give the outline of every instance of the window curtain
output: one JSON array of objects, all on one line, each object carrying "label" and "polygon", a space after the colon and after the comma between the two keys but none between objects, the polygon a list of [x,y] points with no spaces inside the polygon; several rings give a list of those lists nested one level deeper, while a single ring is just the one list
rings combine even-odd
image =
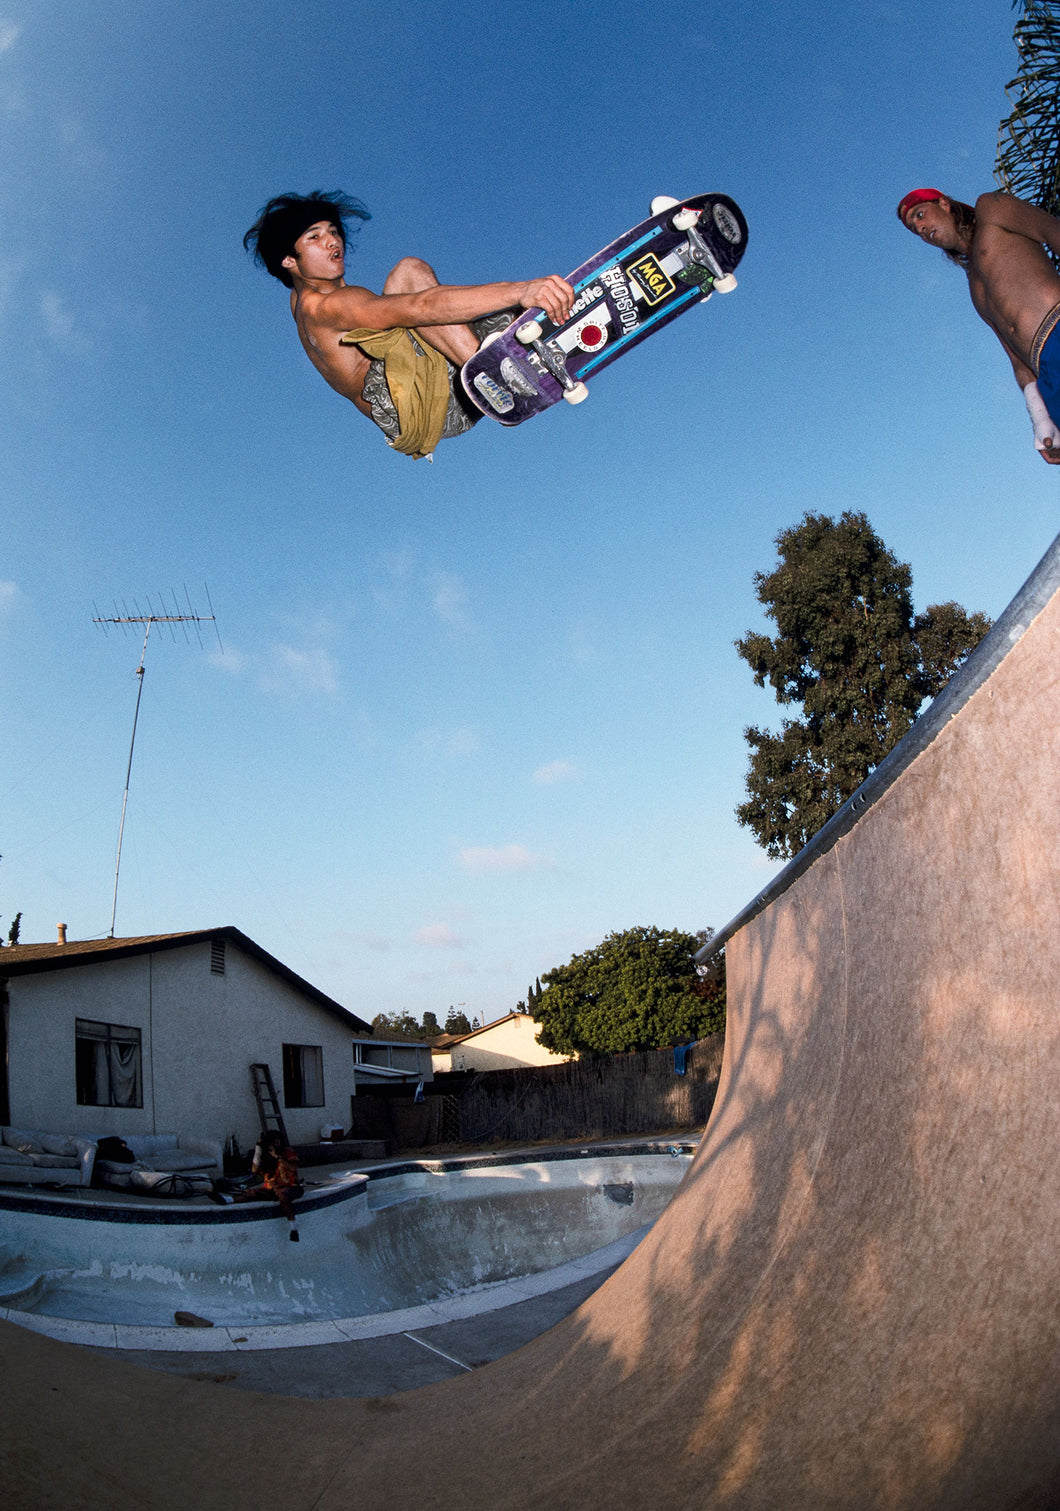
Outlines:
[{"label": "window curtain", "polygon": [[109,1046],[109,1062],[111,1105],[122,1107],[132,1107],[141,1105],[140,1084],[140,1044],[112,1039]]},{"label": "window curtain", "polygon": [[324,1094],[322,1068],[322,1051],[320,1047],[312,1046],[302,1046],[301,1057],[301,1068],[304,1105],[310,1107],[324,1105]]},{"label": "window curtain", "polygon": [[79,1019],[75,1029],[77,1049],[79,1103],[99,1106],[142,1107],[141,1057],[141,1037],[139,1029]]}]

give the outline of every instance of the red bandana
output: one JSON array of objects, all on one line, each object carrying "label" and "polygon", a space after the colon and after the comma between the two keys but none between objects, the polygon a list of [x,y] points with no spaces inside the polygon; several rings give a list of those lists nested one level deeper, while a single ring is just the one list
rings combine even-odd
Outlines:
[{"label": "red bandana", "polygon": [[905,216],[907,211],[918,203],[937,201],[943,197],[940,190],[929,188],[922,188],[913,190],[906,194],[899,204],[897,210],[898,217],[905,225]]}]

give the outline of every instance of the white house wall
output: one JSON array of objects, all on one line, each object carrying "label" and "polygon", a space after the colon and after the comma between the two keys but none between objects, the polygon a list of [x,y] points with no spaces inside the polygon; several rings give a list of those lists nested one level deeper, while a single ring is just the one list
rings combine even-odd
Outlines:
[{"label": "white house wall", "polygon": [[[12,1124],[66,1132],[115,1133],[173,1132],[223,1141],[234,1134],[245,1149],[258,1133],[258,1116],[251,1089],[249,1064],[268,1063],[283,1106],[282,1043],[315,1044],[322,1048],[325,1106],[282,1109],[291,1141],[315,1142],[324,1123],[348,1125],[354,1078],[351,1029],[228,940],[224,975],[212,973],[210,941],[194,945],[12,978],[9,982],[9,1087]],[[143,1108],[79,1107],[75,1081],[75,1019],[82,1017],[141,1029]]]},{"label": "white house wall", "polygon": [[481,1071],[563,1063],[568,1057],[554,1053],[535,1042],[542,1026],[527,1014],[522,1014],[487,1027],[470,1038],[453,1045],[451,1049],[452,1070]]},{"label": "white house wall", "polygon": [[[150,959],[142,956],[9,979],[8,1078],[11,1123],[15,1126],[67,1133],[135,1133],[176,1130],[156,1128],[153,1113],[151,1062]],[[127,1109],[77,1106],[75,1073],[75,1020],[80,1017],[141,1029],[143,1109]]]}]

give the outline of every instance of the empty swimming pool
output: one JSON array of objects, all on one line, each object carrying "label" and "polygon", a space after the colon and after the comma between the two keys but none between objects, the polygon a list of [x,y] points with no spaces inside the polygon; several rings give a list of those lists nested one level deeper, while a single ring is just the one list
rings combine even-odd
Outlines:
[{"label": "empty swimming pool", "polygon": [[173,1325],[175,1311],[192,1312],[223,1328],[272,1334],[291,1325],[392,1314],[496,1289],[597,1253],[619,1253],[661,1213],[688,1166],[692,1145],[643,1144],[632,1147],[553,1152],[531,1160],[501,1156],[459,1161],[411,1162],[363,1173],[339,1172],[318,1183],[299,1206],[300,1244],[290,1244],[286,1225],[272,1206],[193,1207],[185,1203],[62,1204],[58,1198],[3,1195],[3,1243],[0,1247],[0,1314],[34,1326],[51,1317],[136,1331],[166,1329],[186,1342],[190,1333]]}]

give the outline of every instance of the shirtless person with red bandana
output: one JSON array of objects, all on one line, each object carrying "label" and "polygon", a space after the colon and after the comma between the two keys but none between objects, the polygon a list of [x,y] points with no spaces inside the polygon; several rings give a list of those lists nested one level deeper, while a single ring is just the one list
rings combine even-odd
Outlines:
[{"label": "shirtless person with red bandana", "polygon": [[1010,360],[1034,427],[1035,444],[1046,463],[1060,464],[1060,279],[1044,248],[1060,256],[1060,221],[1037,207],[998,190],[979,196],[974,207],[950,198],[933,188],[911,190],[897,206],[901,223],[966,270],[972,302],[978,314],[993,329]]}]

